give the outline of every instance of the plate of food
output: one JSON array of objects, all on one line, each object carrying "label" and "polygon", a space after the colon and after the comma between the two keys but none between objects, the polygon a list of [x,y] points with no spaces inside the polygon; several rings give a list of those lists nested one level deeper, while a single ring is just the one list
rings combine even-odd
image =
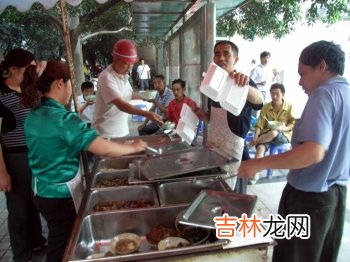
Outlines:
[{"label": "plate of food", "polygon": [[89,102],[91,102],[95,101],[96,97],[96,95],[88,95],[90,96],[85,96],[84,99]]},{"label": "plate of food", "polygon": [[187,240],[183,238],[179,237],[167,237],[159,242],[158,245],[158,250],[162,251],[163,250],[177,248],[189,246],[192,244]]},{"label": "plate of food", "polygon": [[111,240],[110,247],[111,251],[115,254],[127,254],[132,253],[138,250],[140,246],[141,242],[141,238],[137,234],[131,233],[125,233],[118,235]]},{"label": "plate of food", "polygon": [[162,240],[169,237],[178,237],[177,232],[174,228],[170,228],[160,224],[159,225],[153,226],[150,230],[146,236],[147,241],[153,246],[158,246],[158,243]]},{"label": "plate of food", "polygon": [[271,129],[276,130],[280,130],[284,125],[284,123],[283,122],[275,121],[268,121],[268,127]]}]

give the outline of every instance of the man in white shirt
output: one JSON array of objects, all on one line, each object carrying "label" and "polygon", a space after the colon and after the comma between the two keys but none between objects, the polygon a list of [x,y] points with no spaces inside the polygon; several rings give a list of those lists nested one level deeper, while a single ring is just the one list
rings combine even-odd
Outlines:
[{"label": "man in white shirt", "polygon": [[142,90],[142,91],[149,88],[149,79],[151,78],[150,75],[150,68],[146,63],[145,65],[145,60],[142,58],[140,58],[140,64],[137,68],[137,78],[139,82],[140,90]]},{"label": "man in white shirt", "polygon": [[255,83],[262,94],[263,96],[264,102],[268,102],[272,100],[271,99],[270,97],[266,97],[267,95],[269,96],[269,88],[271,85],[273,81],[274,76],[272,71],[268,64],[271,55],[269,52],[265,51],[260,54],[260,58],[261,64],[257,65],[251,72],[250,77]]},{"label": "man in white shirt", "polygon": [[136,47],[132,41],[125,39],[121,39],[114,45],[112,54],[113,60],[112,64],[108,66],[105,70],[101,72],[98,79],[95,106],[95,110],[92,125],[101,136],[108,138],[119,137],[123,137],[129,135],[128,118],[128,114],[144,116],[153,122],[162,123],[162,118],[154,112],[149,111],[145,111],[134,106],[129,103],[131,99],[141,99],[140,95],[133,91],[129,81],[128,80],[129,76],[128,73],[138,59]]}]

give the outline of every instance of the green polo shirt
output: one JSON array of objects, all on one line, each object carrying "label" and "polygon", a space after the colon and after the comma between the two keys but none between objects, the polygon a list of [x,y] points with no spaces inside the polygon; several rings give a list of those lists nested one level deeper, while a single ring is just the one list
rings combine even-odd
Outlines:
[{"label": "green polo shirt", "polygon": [[86,123],[82,121],[76,113],[70,112],[60,103],[50,98],[44,98],[41,105],[30,112],[26,118],[24,127],[27,144],[29,151],[29,163],[33,173],[32,186],[34,193],[40,196],[50,198],[67,198],[71,197],[68,187],[65,183],[74,178],[78,170],[81,150],[87,150],[92,141],[97,137],[96,131],[88,127]]}]

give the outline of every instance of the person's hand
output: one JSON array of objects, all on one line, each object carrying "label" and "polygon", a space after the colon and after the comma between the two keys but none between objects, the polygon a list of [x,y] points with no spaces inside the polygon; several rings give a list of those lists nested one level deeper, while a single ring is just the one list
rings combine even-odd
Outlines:
[{"label": "person's hand", "polygon": [[238,72],[231,72],[229,75],[231,78],[235,80],[235,82],[238,86],[242,86],[242,87],[247,85],[249,82],[249,76],[246,75],[242,73]]},{"label": "person's hand", "polygon": [[134,147],[135,151],[136,152],[145,151],[148,145],[146,142],[140,139],[136,139],[130,144]]},{"label": "person's hand", "polygon": [[39,77],[41,76],[47,65],[47,61],[39,61],[41,62],[37,63],[36,68],[36,73],[37,73]]},{"label": "person's hand", "polygon": [[138,132],[139,131],[142,129],[147,125],[143,123],[144,124],[139,125],[137,128]]},{"label": "person's hand", "polygon": [[251,179],[254,178],[255,174],[259,172],[260,171],[262,171],[255,167],[257,166],[254,164],[254,160],[249,160],[245,161],[242,161],[239,168],[238,169],[238,175],[239,177]]},{"label": "person's hand", "polygon": [[203,109],[199,107],[195,107],[193,110],[193,111],[197,117],[201,120],[205,120],[207,121],[208,119],[207,114]]},{"label": "person's hand", "polygon": [[251,145],[255,146],[257,143],[258,136],[254,136],[251,142]]},{"label": "person's hand", "polygon": [[149,110],[150,116],[148,116],[149,120],[158,124],[161,124],[162,126],[163,122],[162,117],[154,112],[150,112]]},{"label": "person's hand", "polygon": [[282,125],[278,127],[278,131],[283,132],[285,127],[285,126],[284,122]]},{"label": "person's hand", "polygon": [[0,173],[0,191],[7,192],[11,192],[12,188],[12,184],[10,175],[6,172],[4,173]]}]

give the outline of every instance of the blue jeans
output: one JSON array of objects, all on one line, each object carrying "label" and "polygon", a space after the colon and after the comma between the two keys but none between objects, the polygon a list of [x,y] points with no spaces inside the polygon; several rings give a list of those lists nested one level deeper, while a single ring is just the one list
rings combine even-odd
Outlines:
[{"label": "blue jeans", "polygon": [[142,90],[142,91],[149,88],[149,84],[148,79],[141,79],[140,82],[140,90]]}]

